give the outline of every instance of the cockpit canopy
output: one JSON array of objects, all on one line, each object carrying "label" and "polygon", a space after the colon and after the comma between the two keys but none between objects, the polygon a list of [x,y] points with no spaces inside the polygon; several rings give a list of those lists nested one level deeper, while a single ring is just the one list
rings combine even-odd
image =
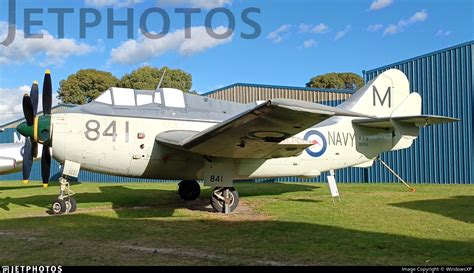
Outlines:
[{"label": "cockpit canopy", "polygon": [[93,101],[100,103],[117,106],[133,107],[154,104],[163,105],[167,107],[181,108],[185,108],[186,105],[183,92],[181,90],[170,88],[161,88],[157,90],[137,90],[124,88],[112,87],[103,93]]}]

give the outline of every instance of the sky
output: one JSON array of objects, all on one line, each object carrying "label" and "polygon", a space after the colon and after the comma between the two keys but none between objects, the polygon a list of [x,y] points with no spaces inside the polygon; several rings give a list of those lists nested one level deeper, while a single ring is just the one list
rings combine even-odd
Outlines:
[{"label": "sky", "polygon": [[[58,89],[60,81],[81,69],[92,68],[111,72],[118,78],[144,65],[163,66],[185,70],[193,76],[193,90],[202,93],[238,82],[276,85],[303,86],[314,76],[331,72],[352,72],[362,75],[362,70],[368,70],[458,44],[473,40],[474,12],[474,1],[470,0],[302,0],[287,1],[281,0],[264,1],[260,0],[77,0],[70,1],[50,0],[17,0],[16,14],[17,20],[15,41],[9,46],[0,45],[0,124],[21,116],[21,98],[35,79],[41,82],[45,69],[51,69],[54,90]],[[164,8],[170,19],[170,31],[160,39],[153,40],[143,36],[139,28],[140,18],[146,10],[153,7]],[[231,29],[232,35],[224,39],[216,39],[207,35],[204,22],[211,11],[221,7],[229,9],[235,18],[235,28]],[[125,19],[129,8],[133,8],[132,38],[127,37],[127,26],[115,26],[113,39],[107,36],[108,8],[112,8],[114,19]],[[87,29],[85,38],[80,38],[80,11],[86,8],[97,9],[102,18],[98,26]],[[31,26],[31,33],[43,33],[43,39],[25,38],[25,11],[33,9],[43,9],[30,16],[31,20],[40,21],[40,25]],[[250,13],[247,17],[261,28],[261,34],[253,39],[243,39],[241,34],[252,34],[255,29],[241,18],[243,11],[249,8],[256,8],[261,11]],[[185,15],[176,12],[175,8],[201,8],[200,12],[191,16],[191,38],[185,38]],[[0,6],[0,42],[5,40],[8,25],[7,0],[2,0]],[[51,8],[70,8],[73,12],[65,15],[64,37],[59,36],[57,14],[47,12]],[[217,34],[228,30],[228,20],[221,12],[213,17],[212,27]],[[152,33],[159,33],[163,27],[162,17],[155,13],[148,17],[147,26]],[[87,20],[93,20],[92,15],[88,15]]]}]

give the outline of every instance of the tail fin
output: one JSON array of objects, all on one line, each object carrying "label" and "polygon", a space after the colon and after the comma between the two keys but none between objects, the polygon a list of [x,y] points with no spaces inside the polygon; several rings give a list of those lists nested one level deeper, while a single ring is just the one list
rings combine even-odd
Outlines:
[{"label": "tail fin", "polygon": [[403,72],[395,69],[390,69],[381,74],[376,78],[369,82],[338,107],[355,112],[372,115],[378,117],[389,117],[396,113],[397,115],[404,114],[404,110],[409,110],[410,114],[407,115],[417,115],[421,114],[421,99],[417,93],[410,94],[408,79]]},{"label": "tail fin", "polygon": [[[387,151],[391,151],[408,148],[412,145],[414,140],[418,137],[421,127],[432,125],[459,121],[458,119],[447,117],[431,116],[421,115],[422,101],[421,97],[417,92],[410,93],[410,89],[408,80],[404,73],[395,69],[391,69],[386,71],[357,91],[354,95],[338,107],[355,112],[372,115],[375,118],[356,119],[352,121],[354,125],[359,126],[361,134],[373,135],[386,132],[387,129],[392,131],[392,143]],[[384,131],[367,131],[362,128],[382,129]]]}]

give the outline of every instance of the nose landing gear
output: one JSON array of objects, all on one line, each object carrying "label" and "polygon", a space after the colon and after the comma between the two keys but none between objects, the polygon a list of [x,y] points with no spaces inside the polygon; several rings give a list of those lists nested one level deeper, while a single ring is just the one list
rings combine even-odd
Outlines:
[{"label": "nose landing gear", "polygon": [[64,177],[60,177],[59,179],[60,187],[60,193],[58,197],[52,204],[52,213],[57,215],[58,214],[66,214],[75,212],[77,208],[77,203],[75,199],[71,196],[75,194],[74,193],[70,188],[70,184],[68,180]]}]

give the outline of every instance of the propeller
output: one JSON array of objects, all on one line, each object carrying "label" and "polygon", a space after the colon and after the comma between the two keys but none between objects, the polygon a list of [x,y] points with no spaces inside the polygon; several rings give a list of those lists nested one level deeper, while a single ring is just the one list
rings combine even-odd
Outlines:
[{"label": "propeller", "polygon": [[42,144],[41,171],[43,184],[44,188],[48,186],[50,173],[51,159],[51,154],[50,150],[51,144],[51,116],[52,94],[52,84],[50,72],[48,69],[44,75],[42,100],[43,102],[43,116],[38,117],[37,114],[39,93],[38,82],[34,82],[31,88],[30,95],[25,94],[22,103],[24,116],[27,121],[18,125],[17,130],[21,135],[25,136],[25,141],[22,170],[24,184],[28,183],[34,158],[36,158],[38,154],[38,143]]}]

